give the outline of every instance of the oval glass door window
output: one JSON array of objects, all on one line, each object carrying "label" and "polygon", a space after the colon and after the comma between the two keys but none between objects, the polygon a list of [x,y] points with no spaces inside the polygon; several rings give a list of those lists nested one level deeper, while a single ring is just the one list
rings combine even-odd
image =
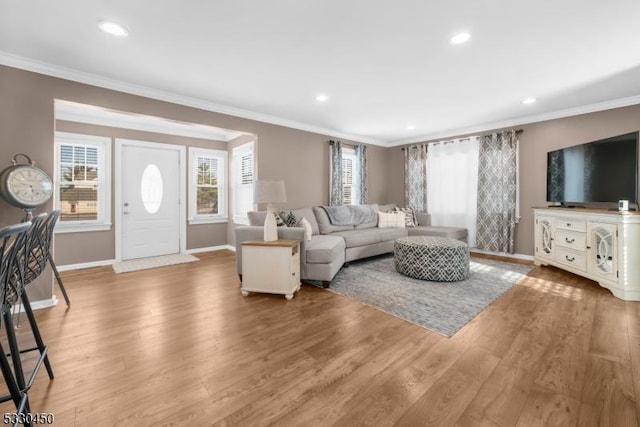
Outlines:
[{"label": "oval glass door window", "polygon": [[153,214],[157,213],[161,206],[163,195],[163,182],[161,173],[158,167],[153,164],[148,164],[144,170],[142,175],[140,187],[142,201],[145,209],[149,214]]}]

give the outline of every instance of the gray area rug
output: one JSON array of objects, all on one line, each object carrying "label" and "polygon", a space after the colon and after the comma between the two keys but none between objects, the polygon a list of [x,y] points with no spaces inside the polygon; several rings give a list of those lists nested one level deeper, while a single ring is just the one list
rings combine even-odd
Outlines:
[{"label": "gray area rug", "polygon": [[497,261],[485,259],[472,258],[470,265],[470,275],[467,280],[456,282],[432,282],[415,279],[402,275],[395,270],[393,256],[384,256],[351,263],[349,267],[344,267],[332,280],[330,290],[441,334],[450,337],[532,270],[532,266]]}]

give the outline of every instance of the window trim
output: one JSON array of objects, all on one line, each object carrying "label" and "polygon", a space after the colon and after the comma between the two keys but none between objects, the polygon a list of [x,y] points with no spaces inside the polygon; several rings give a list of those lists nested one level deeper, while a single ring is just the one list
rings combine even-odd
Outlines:
[{"label": "window trim", "polygon": [[[251,141],[232,148],[232,162],[233,172],[232,181],[234,196],[232,215],[232,217],[234,224],[243,225],[249,225],[250,223],[247,215],[240,215],[236,212],[237,206],[237,195],[238,197],[237,187],[240,183],[241,177],[241,165],[235,163],[246,153],[251,153],[252,157],[253,168],[252,187],[257,178],[256,146],[255,141]],[[252,204],[251,209],[255,209],[255,204]]]},{"label": "window trim", "polygon": [[[189,186],[188,193],[189,197],[188,214],[188,224],[198,224],[221,223],[228,222],[228,193],[227,188],[228,152],[224,150],[202,148],[196,147],[189,147]],[[214,158],[219,160],[218,179],[218,214],[197,214],[197,177],[198,157]]]},{"label": "window trim", "polygon": [[111,137],[107,137],[75,133],[61,132],[55,132],[54,177],[54,209],[61,209],[60,194],[61,177],[60,172],[60,145],[66,145],[96,147],[98,151],[98,207],[98,219],[92,220],[71,221],[67,222],[59,220],[55,228],[55,233],[67,233],[97,231],[106,231],[111,229],[111,145],[112,141]]}]

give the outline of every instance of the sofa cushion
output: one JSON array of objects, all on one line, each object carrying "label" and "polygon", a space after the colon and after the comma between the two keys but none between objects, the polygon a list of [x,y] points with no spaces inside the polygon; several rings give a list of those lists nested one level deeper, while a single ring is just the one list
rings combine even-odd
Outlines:
[{"label": "sofa cushion", "polygon": [[425,212],[414,212],[417,223],[416,226],[429,226],[431,225],[430,214]]},{"label": "sofa cushion", "polygon": [[432,226],[419,226],[407,229],[410,236],[420,235],[427,236],[445,237],[460,240],[466,242],[467,236],[467,229],[458,227]]},{"label": "sofa cushion", "polygon": [[354,226],[350,225],[340,226],[332,225],[327,214],[322,207],[318,206],[314,206],[313,209],[319,228],[320,234],[327,234],[337,232],[350,230],[354,230]]},{"label": "sofa cushion", "polygon": [[383,228],[379,229],[380,237],[381,237],[381,241],[385,241],[394,240],[401,237],[406,237],[409,233],[407,228]]},{"label": "sofa cushion", "polygon": [[267,211],[249,211],[247,214],[249,220],[249,224],[253,226],[264,226]]},{"label": "sofa cushion", "polygon": [[306,218],[309,223],[310,223],[313,235],[317,235],[320,234],[319,226],[314,213],[311,207],[307,207],[305,208],[295,209],[291,211],[295,216],[299,222],[302,218]]},{"label": "sofa cushion", "polygon": [[396,208],[396,204],[392,203],[390,204],[380,204],[379,207],[379,211],[382,212],[390,212],[394,209]]},{"label": "sofa cushion", "polygon": [[379,212],[379,208],[378,204],[370,204],[364,206],[369,206],[375,213],[376,211],[376,219],[372,222],[368,222],[355,225],[356,230],[360,229],[364,229],[377,227],[378,220],[377,215],[378,210]]},{"label": "sofa cushion", "polygon": [[325,264],[340,259],[344,260],[345,252],[345,240],[340,237],[332,235],[313,235],[310,241],[306,242],[306,263],[312,263]]},{"label": "sofa cushion", "polygon": [[347,248],[367,245],[379,243],[381,240],[381,234],[379,228],[371,228],[369,229],[353,230],[337,232],[330,234],[333,236],[338,236],[342,237],[345,241]]},{"label": "sofa cushion", "polygon": [[[310,224],[314,235],[320,234],[319,228],[314,214],[312,208],[308,207],[306,208],[296,209],[289,211],[284,211],[293,213],[297,221],[295,226],[297,226],[302,218],[306,218]],[[263,226],[265,221],[266,215],[266,211],[251,211],[247,213],[249,224],[255,226]]]}]

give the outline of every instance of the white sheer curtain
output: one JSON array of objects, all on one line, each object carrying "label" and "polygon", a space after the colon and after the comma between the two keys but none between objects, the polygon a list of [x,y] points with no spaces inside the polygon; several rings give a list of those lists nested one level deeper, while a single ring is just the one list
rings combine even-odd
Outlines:
[{"label": "white sheer curtain", "polygon": [[479,143],[477,136],[472,138],[429,144],[429,154],[427,158],[427,190],[428,210],[431,215],[431,223],[435,226],[451,226],[468,228],[468,247],[474,247],[476,238],[477,200],[478,166]]}]

